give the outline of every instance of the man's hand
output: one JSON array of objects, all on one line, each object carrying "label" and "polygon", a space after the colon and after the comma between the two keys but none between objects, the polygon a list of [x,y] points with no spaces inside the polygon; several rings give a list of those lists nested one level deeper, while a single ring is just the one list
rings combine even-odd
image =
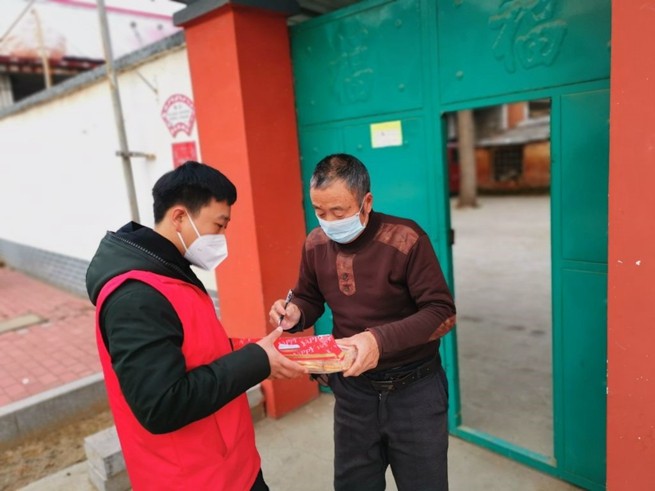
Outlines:
[{"label": "man's hand", "polygon": [[377,366],[380,354],[377,342],[373,334],[366,331],[347,338],[338,339],[338,344],[346,346],[355,347],[357,351],[356,357],[351,367],[343,373],[344,377],[357,376],[364,372]]},{"label": "man's hand", "polygon": [[264,349],[268,357],[271,370],[270,379],[292,379],[308,373],[307,369],[299,364],[288,359],[281,354],[275,347],[274,342],[279,338],[283,331],[280,326],[256,343]]},{"label": "man's hand", "polygon": [[[293,327],[299,322],[301,315],[300,309],[294,303],[289,303],[286,308],[284,306],[285,302],[283,299],[279,299],[273,304],[269,313],[269,320],[272,326],[280,326],[285,330],[291,329]],[[280,321],[280,317],[282,317],[282,321]]]}]

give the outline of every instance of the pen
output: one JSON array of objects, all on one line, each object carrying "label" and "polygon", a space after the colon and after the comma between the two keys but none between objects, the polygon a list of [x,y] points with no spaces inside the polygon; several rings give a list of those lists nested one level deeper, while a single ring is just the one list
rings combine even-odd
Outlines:
[{"label": "pen", "polygon": [[[293,291],[290,289],[287,294],[284,304],[284,308],[285,310],[292,299],[293,297]],[[280,315],[278,326],[280,325],[284,317],[284,313],[283,315]]]}]

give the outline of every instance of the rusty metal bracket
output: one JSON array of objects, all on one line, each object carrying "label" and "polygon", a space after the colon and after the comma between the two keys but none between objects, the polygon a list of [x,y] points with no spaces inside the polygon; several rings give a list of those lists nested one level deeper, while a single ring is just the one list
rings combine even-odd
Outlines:
[{"label": "rusty metal bracket", "polygon": [[147,160],[154,160],[156,157],[156,155],[152,153],[127,151],[129,152],[116,151],[115,154],[120,157],[139,157],[144,158]]}]

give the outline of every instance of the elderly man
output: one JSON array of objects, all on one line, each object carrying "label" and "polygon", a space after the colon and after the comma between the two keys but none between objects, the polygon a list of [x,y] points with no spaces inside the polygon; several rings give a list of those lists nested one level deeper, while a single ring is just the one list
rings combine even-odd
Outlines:
[{"label": "elderly man", "polygon": [[276,326],[283,315],[282,327],[292,332],[311,326],[322,315],[326,302],[333,312],[333,334],[341,344],[356,348],[357,355],[351,367],[344,372],[330,375],[328,382],[335,396],[334,424],[335,454],[334,488],[339,491],[385,490],[385,469],[390,465],[399,491],[448,490],[447,455],[448,441],[447,418],[447,383],[438,352],[440,340],[455,324],[455,305],[429,238],[415,222],[373,211],[368,170],[357,158],[344,153],[326,156],[316,167],[310,182],[310,198],[320,225],[306,237],[293,300],[285,307],[284,300],[277,300],[270,310],[270,321]]}]

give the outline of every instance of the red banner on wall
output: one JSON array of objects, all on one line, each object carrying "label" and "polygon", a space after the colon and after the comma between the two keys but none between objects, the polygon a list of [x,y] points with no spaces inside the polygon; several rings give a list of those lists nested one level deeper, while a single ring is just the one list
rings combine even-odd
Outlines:
[{"label": "red banner on wall", "polygon": [[174,169],[178,167],[184,163],[189,160],[198,161],[196,141],[188,141],[186,142],[180,142],[172,143],[173,165]]}]

